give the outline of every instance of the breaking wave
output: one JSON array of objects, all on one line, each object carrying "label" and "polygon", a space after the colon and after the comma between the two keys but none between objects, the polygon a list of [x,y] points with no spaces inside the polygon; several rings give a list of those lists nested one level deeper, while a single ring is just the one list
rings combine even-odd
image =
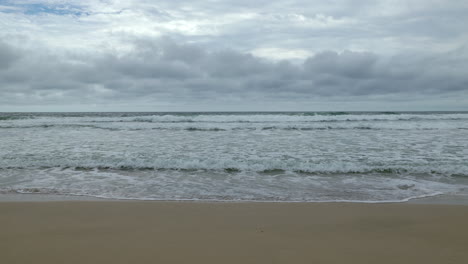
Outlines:
[{"label": "breaking wave", "polygon": [[141,122],[164,123],[185,123],[189,122],[202,123],[260,123],[265,122],[269,123],[274,122],[336,122],[369,121],[407,121],[430,120],[468,120],[468,113],[370,113],[357,113],[338,112],[336,113],[284,113],[280,114],[272,113],[246,113],[212,114],[208,113],[200,114],[153,114],[137,116],[117,115],[85,115],[73,114],[60,116],[54,115],[35,115],[31,114],[23,115],[0,115],[0,121],[23,120],[28,120],[36,122],[49,122],[54,123],[58,121],[62,123],[73,122]]},{"label": "breaking wave", "polygon": [[166,171],[197,172],[207,171],[231,173],[242,173],[281,174],[291,172],[301,174],[319,175],[356,174],[381,174],[385,175],[398,174],[423,175],[432,175],[462,177],[468,177],[468,164],[450,165],[451,166],[421,164],[384,166],[338,162],[312,163],[301,161],[292,162],[290,161],[262,161],[258,160],[250,161],[239,161],[239,162],[220,160],[169,160],[147,161],[130,162],[126,161],[118,161],[74,160],[58,159],[54,161],[23,161],[21,165],[13,165],[9,162],[0,163],[0,170],[23,169],[39,169],[43,170],[53,168],[58,168],[63,170],[70,169],[78,171],[90,171],[94,170],[105,171],[119,170],[126,171]]}]

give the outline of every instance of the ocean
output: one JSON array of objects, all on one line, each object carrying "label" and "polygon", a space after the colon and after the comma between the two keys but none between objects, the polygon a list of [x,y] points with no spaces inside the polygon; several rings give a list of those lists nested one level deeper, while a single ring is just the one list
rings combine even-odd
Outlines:
[{"label": "ocean", "polygon": [[468,112],[272,112],[146,113],[0,113],[0,193],[31,193],[87,196],[120,199],[151,200],[244,201],[313,202],[348,201],[353,202],[395,202],[442,194],[468,195]]}]

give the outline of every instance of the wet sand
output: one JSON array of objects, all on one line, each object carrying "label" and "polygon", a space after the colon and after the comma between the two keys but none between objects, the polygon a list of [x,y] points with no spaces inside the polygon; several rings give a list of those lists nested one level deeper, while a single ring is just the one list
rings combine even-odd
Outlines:
[{"label": "wet sand", "polygon": [[213,263],[416,263],[468,263],[468,205],[407,204],[307,203],[216,203],[170,202],[96,201],[53,201],[49,202],[0,202],[0,263]]}]

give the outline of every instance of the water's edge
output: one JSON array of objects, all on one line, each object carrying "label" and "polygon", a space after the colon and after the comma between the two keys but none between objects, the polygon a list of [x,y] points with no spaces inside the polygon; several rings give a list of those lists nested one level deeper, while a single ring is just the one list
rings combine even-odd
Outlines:
[{"label": "water's edge", "polygon": [[440,194],[431,196],[417,197],[407,199],[399,201],[348,201],[344,200],[336,201],[263,201],[229,200],[197,200],[193,199],[189,200],[167,200],[145,199],[123,199],[109,198],[90,196],[79,195],[45,194],[17,193],[0,193],[0,203],[7,202],[59,202],[82,201],[94,202],[98,201],[113,202],[184,202],[207,203],[351,203],[374,204],[402,203],[407,204],[427,204],[450,205],[468,205],[468,195],[452,194]]}]

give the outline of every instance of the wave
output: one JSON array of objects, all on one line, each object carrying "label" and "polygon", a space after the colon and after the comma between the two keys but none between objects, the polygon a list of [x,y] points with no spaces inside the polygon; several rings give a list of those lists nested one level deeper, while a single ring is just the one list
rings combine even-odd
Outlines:
[{"label": "wave", "polygon": [[21,128],[21,129],[42,128],[46,129],[51,128],[91,128],[109,130],[121,130],[123,129],[108,127],[98,126],[94,125],[78,124],[48,124],[28,125],[17,126],[11,125],[1,125],[0,123],[0,129],[16,129]]},{"label": "wave", "polygon": [[163,123],[249,123],[268,123],[299,122],[342,122],[365,121],[407,121],[430,120],[468,120],[468,114],[440,114],[424,115],[412,114],[390,115],[357,115],[353,114],[331,115],[267,115],[264,114],[260,115],[200,115],[196,116],[164,115],[117,118],[104,118],[88,120],[95,122],[140,122]]},{"label": "wave", "polygon": [[15,181],[10,181],[7,185],[0,183],[0,193],[20,194],[27,193],[32,194],[75,195],[117,199],[154,200],[186,200],[209,201],[252,201],[297,202],[323,202],[330,201],[353,202],[378,202],[403,201],[414,198],[429,196],[445,193],[452,193],[461,191],[465,186],[454,181],[437,180],[433,177],[416,177],[401,175],[344,175],[303,175],[299,174],[277,175],[234,174],[230,173],[226,175],[207,173],[203,171],[199,173],[161,172],[95,171],[77,171],[70,169],[51,169],[44,172],[35,170],[27,171],[14,171],[9,175],[14,175]]},{"label": "wave", "polygon": [[[276,203],[302,203],[306,202],[313,203],[366,203],[370,204],[387,203],[400,203],[407,202],[414,199],[418,199],[432,197],[456,191],[457,187],[448,188],[444,186],[447,190],[443,192],[432,190],[426,191],[421,194],[417,194],[405,197],[386,197],[383,199],[376,199],[373,197],[369,199],[346,199],[346,197],[334,199],[315,197],[288,198],[278,197],[249,197],[220,195],[209,197],[175,197],[167,196],[163,197],[143,196],[139,196],[117,195],[113,193],[97,194],[84,191],[72,191],[60,189],[39,187],[23,188],[18,188],[0,189],[0,194],[16,194],[21,195],[28,194],[53,196],[55,197],[40,197],[48,201],[55,201],[63,199],[70,200],[77,200],[100,199],[119,200],[142,201],[182,201],[205,202],[220,202],[227,203],[231,202],[235,203],[240,202],[253,202],[257,203],[261,202]],[[19,198],[21,202],[25,198]],[[62,198],[59,196],[66,196]]]},{"label": "wave", "polygon": [[437,166],[432,167],[425,165],[378,166],[347,164],[315,164],[299,163],[291,165],[286,162],[278,164],[262,164],[260,163],[247,165],[238,163],[231,166],[225,166],[227,162],[215,162],[207,161],[203,162],[197,161],[188,161],[184,162],[176,161],[164,161],[160,162],[140,162],[140,164],[135,164],[120,162],[114,164],[110,163],[88,163],[84,162],[78,165],[72,162],[61,164],[35,164],[34,162],[20,166],[12,166],[6,165],[0,166],[0,170],[22,170],[37,169],[44,170],[57,168],[63,170],[86,171],[169,171],[192,172],[222,172],[231,174],[242,173],[242,172],[274,175],[292,172],[297,174],[318,175],[366,175],[370,174],[389,175],[425,175],[459,177],[468,177],[468,166],[455,165],[443,167]]},{"label": "wave", "polygon": [[31,119],[34,117],[30,116],[26,116],[10,115],[0,115],[0,121],[7,121],[18,120]]},{"label": "wave", "polygon": [[42,129],[65,128],[82,128],[101,129],[111,131],[118,131],[127,130],[131,131],[146,130],[190,131],[218,132],[244,130],[248,131],[257,130],[262,130],[266,131],[271,130],[296,131],[331,130],[436,130],[459,129],[468,129],[468,123],[436,123],[432,122],[407,124],[389,123],[356,122],[358,123],[346,124],[339,123],[331,124],[276,124],[234,124],[213,126],[208,124],[195,124],[187,125],[183,123],[177,124],[167,124],[163,125],[155,123],[145,124],[111,123],[104,123],[100,124],[96,123],[68,124],[0,124],[0,129]]},{"label": "wave", "polygon": [[0,116],[0,122],[19,123],[43,123],[45,124],[86,122],[95,123],[120,122],[153,123],[279,123],[298,122],[302,123],[313,122],[345,122],[368,121],[376,122],[395,121],[423,121],[446,120],[468,120],[468,113],[434,114],[377,114],[373,113],[363,114],[352,114],[344,112],[345,113],[321,114],[308,114],[304,113],[300,114],[233,114],[226,115],[218,114],[211,114],[187,115],[179,114],[157,115],[133,116],[121,116],[123,115],[109,116],[36,116],[32,118],[29,116]]}]

